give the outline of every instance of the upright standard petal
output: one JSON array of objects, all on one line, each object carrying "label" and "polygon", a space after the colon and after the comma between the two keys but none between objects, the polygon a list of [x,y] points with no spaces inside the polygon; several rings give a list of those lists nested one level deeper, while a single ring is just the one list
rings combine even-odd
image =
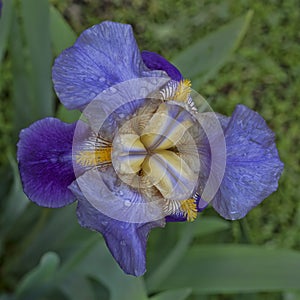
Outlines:
[{"label": "upright standard petal", "polygon": [[165,223],[161,220],[153,222],[143,223],[131,223],[119,221],[109,217],[93,207],[83,195],[78,185],[75,182],[69,187],[76,196],[78,200],[77,214],[80,225],[89,229],[96,230],[102,234],[109,249],[113,256],[125,273],[136,276],[140,276],[144,274],[146,270],[146,244],[150,230],[155,227],[163,227]]},{"label": "upright standard petal", "polygon": [[166,72],[172,80],[179,81],[183,80],[183,77],[180,72],[176,67],[163,57],[160,55],[154,52],[146,51],[142,51],[141,53],[143,61],[150,70],[162,70]]},{"label": "upright standard petal", "polygon": [[21,131],[18,146],[17,156],[19,164],[19,168],[24,191],[29,199],[41,206],[55,208],[64,206],[76,200],[75,197],[67,187],[75,180],[72,162],[72,146],[74,131],[77,123],[70,124],[66,124],[55,118],[46,118],[32,124],[31,126]]},{"label": "upright standard petal", "polygon": [[135,40],[131,26],[107,21],[89,28],[83,32],[72,47],[64,51],[55,61],[52,74],[55,89],[58,96],[62,103],[69,109],[82,109],[97,95],[104,90],[118,83],[135,78],[146,77],[167,77],[167,73],[160,71],[150,71],[144,64]]},{"label": "upright standard petal", "polygon": [[257,113],[242,105],[238,105],[235,110],[224,132],[225,136],[227,151],[227,157],[226,168],[223,180],[219,190],[212,204],[215,210],[226,219],[238,219],[244,217],[249,211],[260,203],[273,192],[277,189],[279,179],[283,169],[283,164],[280,160],[276,147],[274,134],[267,126],[263,118]]}]

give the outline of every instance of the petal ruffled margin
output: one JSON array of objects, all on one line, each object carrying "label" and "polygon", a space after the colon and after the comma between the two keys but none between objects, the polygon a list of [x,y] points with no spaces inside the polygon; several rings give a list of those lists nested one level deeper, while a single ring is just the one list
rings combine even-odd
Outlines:
[{"label": "petal ruffled margin", "polygon": [[83,195],[78,185],[75,182],[69,187],[76,196],[78,200],[77,213],[79,224],[83,227],[100,232],[103,236],[110,251],[113,256],[125,273],[136,276],[142,276],[146,270],[146,245],[149,233],[152,228],[159,227],[163,227],[165,223],[163,220],[145,223],[129,223],[116,220],[105,215],[91,205]]},{"label": "petal ruffled margin", "polygon": [[283,170],[283,164],[280,160],[276,147],[274,133],[270,130],[262,117],[257,113],[242,105],[238,105],[235,110],[224,132],[225,136],[227,151],[227,157],[226,168],[223,180],[219,190],[215,198],[212,202],[214,209],[224,218],[233,220],[243,218],[249,211],[260,203],[273,192],[277,190],[279,179]]},{"label": "petal ruffled margin", "polygon": [[41,206],[55,208],[62,207],[75,201],[75,197],[68,187],[75,179],[72,162],[72,146],[74,131],[77,123],[70,124],[66,124],[55,118],[49,117],[36,122],[29,127],[21,131],[18,146],[17,156],[22,183],[24,191],[29,199]]},{"label": "petal ruffled margin", "polygon": [[143,60],[146,66],[151,70],[162,70],[166,72],[172,80],[179,81],[183,80],[183,77],[180,72],[176,67],[163,57],[158,54],[154,52],[146,51],[142,51],[141,54]]},{"label": "petal ruffled margin", "polygon": [[69,109],[83,109],[97,95],[104,90],[118,83],[135,78],[146,77],[167,77],[167,73],[160,71],[150,71],[144,64],[133,34],[132,26],[107,21],[100,24],[95,25],[82,33],[73,46],[65,50],[55,61],[53,68],[52,74],[55,90],[62,103]]}]

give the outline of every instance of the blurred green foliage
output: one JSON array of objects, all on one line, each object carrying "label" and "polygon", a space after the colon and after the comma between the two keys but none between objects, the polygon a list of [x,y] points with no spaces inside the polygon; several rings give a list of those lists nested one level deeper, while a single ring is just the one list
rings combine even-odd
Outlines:
[{"label": "blurred green foliage", "polygon": [[[0,299],[29,299],[140,300],[257,299],[288,300],[299,299],[300,224],[299,183],[300,153],[298,149],[300,108],[297,104],[300,87],[299,1],[295,0],[262,2],[258,0],[227,1],[157,0],[110,1],[82,0],[51,1],[52,7],[47,0],[5,0],[0,25],[0,196]],[[194,88],[207,98],[215,111],[230,115],[238,102],[247,105],[260,113],[275,132],[280,155],[286,167],[278,190],[240,222],[227,222],[219,218],[208,208],[195,223],[179,224],[168,224],[165,229],[156,229],[150,235],[148,250],[148,271],[143,279],[124,275],[112,258],[99,235],[80,228],[76,221],[75,204],[59,210],[44,209],[29,203],[22,191],[15,159],[16,143],[20,129],[45,116],[55,114],[69,123],[78,117],[78,113],[65,110],[54,97],[50,76],[52,61],[63,49],[71,45],[78,34],[88,27],[105,20],[110,20],[132,24],[141,49],[158,52],[178,65],[186,77],[193,80]]]}]

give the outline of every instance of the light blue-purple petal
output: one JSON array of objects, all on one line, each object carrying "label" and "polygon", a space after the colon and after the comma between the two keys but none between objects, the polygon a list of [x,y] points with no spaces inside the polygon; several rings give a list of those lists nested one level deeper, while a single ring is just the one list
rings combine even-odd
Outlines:
[{"label": "light blue-purple petal", "polygon": [[96,209],[86,200],[77,184],[75,182],[69,187],[76,196],[78,200],[77,214],[80,225],[89,229],[98,231],[102,234],[111,253],[124,272],[131,275],[140,276],[144,274],[146,270],[146,246],[148,235],[151,229],[155,227],[160,227],[164,226],[164,222],[162,220],[153,222],[144,223],[129,223],[113,219],[102,213]]},{"label": "light blue-purple petal", "polygon": [[29,199],[41,206],[55,208],[64,206],[76,200],[75,197],[68,188],[68,187],[75,179],[72,163],[72,148],[73,136],[76,124],[66,124],[55,118],[45,118],[34,123],[29,127],[21,131],[18,146],[17,156],[21,178],[23,186],[23,190]]},{"label": "light blue-purple petal", "polygon": [[72,47],[64,51],[55,61],[52,74],[55,90],[62,103],[69,109],[82,109],[97,95],[104,90],[118,83],[135,78],[154,76],[167,77],[167,73],[160,71],[150,71],[143,62],[130,25],[122,24],[107,21],[100,24],[95,25],[83,32]]},{"label": "light blue-purple petal", "polygon": [[212,203],[215,210],[226,219],[238,219],[244,217],[249,211],[260,203],[273,192],[277,189],[279,179],[283,170],[283,164],[280,160],[275,143],[274,133],[269,129],[264,120],[259,114],[242,105],[238,105],[235,110],[224,132],[225,136],[227,151],[227,162],[224,177],[218,193]]},{"label": "light blue-purple petal", "polygon": [[183,77],[180,72],[176,67],[163,57],[160,55],[154,52],[147,51],[143,51],[141,52],[142,58],[146,66],[151,70],[162,70],[166,72],[172,80],[178,81],[182,81]]}]

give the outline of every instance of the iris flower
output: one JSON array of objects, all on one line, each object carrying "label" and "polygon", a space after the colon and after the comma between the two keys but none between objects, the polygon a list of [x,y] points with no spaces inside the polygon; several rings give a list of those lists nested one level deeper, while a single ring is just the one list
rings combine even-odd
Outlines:
[{"label": "iris flower", "polygon": [[283,166],[278,156],[273,133],[259,114],[242,105],[236,107],[230,118],[205,109],[204,100],[192,91],[190,81],[183,78],[179,70],[160,55],[147,51],[139,52],[131,26],[112,22],[103,22],[84,31],[72,47],[64,51],[55,61],[53,68],[53,82],[57,96],[67,109],[79,109],[82,113],[82,118],[73,124],[67,124],[55,118],[49,117],[38,121],[21,131],[17,155],[24,192],[32,201],[41,206],[53,208],[63,207],[77,200],[77,217],[81,226],[100,232],[114,258],[126,273],[139,276],[146,271],[146,245],[148,234],[152,228],[165,226],[166,222],[191,221],[210,203],[222,217],[233,220],[241,218],[277,189]]}]

